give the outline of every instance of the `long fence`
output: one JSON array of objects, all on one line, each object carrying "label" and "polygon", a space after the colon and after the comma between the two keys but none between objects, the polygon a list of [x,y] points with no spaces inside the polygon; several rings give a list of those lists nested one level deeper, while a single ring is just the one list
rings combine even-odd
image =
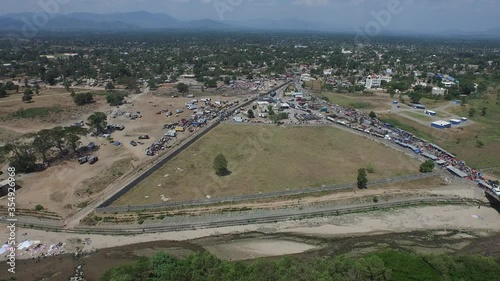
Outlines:
[{"label": "long fence", "polygon": [[[482,202],[470,199],[463,199],[455,197],[421,197],[417,198],[400,199],[390,202],[366,203],[354,206],[333,206],[327,209],[308,212],[300,211],[285,215],[264,215],[261,217],[249,219],[244,219],[238,218],[215,222],[182,223],[166,225],[159,223],[152,225],[123,225],[115,227],[111,226],[101,226],[91,227],[79,226],[67,229],[62,226],[48,225],[44,223],[20,221],[16,224],[20,227],[28,227],[48,231],[68,233],[93,234],[110,235],[131,235],[144,233],[146,232],[150,233],[182,231],[209,228],[213,228],[233,226],[254,224],[275,223],[280,221],[310,219],[311,218],[333,216],[341,215],[356,212],[364,212],[395,208],[409,207],[429,204],[433,205],[476,204],[483,204]],[[5,222],[1,219],[0,222]]]},{"label": "long fence", "polygon": [[[126,206],[100,207],[96,209],[96,213],[108,213],[152,210],[157,209],[163,209],[183,207],[188,207],[206,205],[210,205],[226,203],[234,203],[246,201],[267,199],[272,198],[285,197],[334,191],[347,190],[356,188],[356,183],[345,183],[347,184],[342,184],[303,189],[289,190],[265,193],[244,195],[206,199],[204,200],[195,200],[176,202],[166,202],[154,204],[150,204]],[[428,173],[426,174],[421,174],[402,176],[391,178],[374,180],[369,182],[368,187],[372,186],[404,182],[414,180],[423,179],[438,175],[440,173]]]},{"label": "long fence", "polygon": [[[127,184],[117,192],[112,195],[108,198],[96,208],[97,213],[102,211],[108,209],[110,205],[137,185],[156,171],[162,167],[173,158],[186,149],[197,140],[220,124],[221,122],[220,120],[216,120],[210,124],[202,129],[185,142],[184,142],[169,154],[154,165],[138,176],[133,180]],[[286,82],[276,87],[265,93],[258,95],[239,105],[234,108],[230,109],[229,113],[231,113],[237,108],[246,106],[257,100],[260,96],[268,94],[290,83],[291,82]]]}]

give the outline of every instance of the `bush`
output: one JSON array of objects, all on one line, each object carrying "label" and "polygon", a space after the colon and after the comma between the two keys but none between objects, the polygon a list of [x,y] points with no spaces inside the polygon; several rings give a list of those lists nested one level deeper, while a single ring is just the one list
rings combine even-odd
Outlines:
[{"label": "bush", "polygon": [[367,183],[368,181],[366,171],[364,168],[360,168],[358,171],[357,182],[357,187],[361,189],[363,189],[367,188]]},{"label": "bush", "polygon": [[91,93],[78,93],[73,96],[73,100],[75,104],[79,106],[92,103],[94,102],[93,94]]},{"label": "bush", "polygon": [[432,172],[435,167],[435,165],[434,161],[430,160],[426,160],[425,162],[421,164],[420,169],[419,169],[421,173],[428,173]]},{"label": "bush", "polygon": [[35,211],[40,211],[44,209],[44,207],[42,205],[38,204],[35,206]]},{"label": "bush", "polygon": [[367,166],[366,171],[369,173],[375,173],[375,169],[373,164],[371,163],[370,162]]},{"label": "bush", "polygon": [[379,202],[379,201],[378,197],[374,196],[373,199],[374,204],[375,203]]},{"label": "bush", "polygon": [[228,163],[224,155],[222,154],[218,154],[215,158],[213,163],[213,167],[215,171],[215,173],[219,176],[224,176],[229,174],[229,171],[227,167]]},{"label": "bush", "polygon": [[114,106],[121,105],[123,102],[125,98],[125,94],[113,92],[106,95],[106,100],[109,105]]}]

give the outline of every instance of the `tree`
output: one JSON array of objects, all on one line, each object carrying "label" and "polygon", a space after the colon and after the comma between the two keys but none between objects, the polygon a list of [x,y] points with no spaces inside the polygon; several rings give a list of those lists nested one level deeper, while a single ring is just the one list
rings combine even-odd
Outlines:
[{"label": "tree", "polygon": [[105,89],[107,91],[111,91],[115,89],[115,88],[114,84],[110,81],[106,84]]},{"label": "tree", "polygon": [[361,189],[363,189],[367,188],[367,182],[368,182],[366,170],[364,168],[360,168],[358,171],[357,182],[357,187]]},{"label": "tree", "polygon": [[428,173],[432,172],[435,167],[435,165],[434,161],[430,160],[426,160],[425,162],[420,165],[420,167],[419,171],[422,173]]},{"label": "tree", "polygon": [[93,94],[91,93],[78,93],[73,96],[73,100],[75,104],[79,106],[92,103],[94,102]]},{"label": "tree", "polygon": [[213,163],[213,167],[215,171],[215,173],[219,176],[224,176],[229,174],[229,171],[227,167],[228,163],[224,155],[222,154],[218,154],[215,158]]},{"label": "tree", "polygon": [[26,89],[22,98],[23,103],[24,102],[28,102],[27,103],[31,102],[33,93],[31,89]]},{"label": "tree", "polygon": [[65,79],[64,84],[65,90],[69,92],[70,91],[71,83],[70,81],[66,80]]},{"label": "tree", "polygon": [[483,107],[481,111],[481,115],[484,116],[487,114],[487,108],[485,107]]},{"label": "tree", "polygon": [[373,119],[374,119],[378,116],[374,113],[376,112],[371,111],[369,114],[369,117]]},{"label": "tree", "polygon": [[123,103],[125,97],[123,94],[119,93],[110,93],[106,95],[106,100],[110,106],[115,106],[119,105]]},{"label": "tree", "polygon": [[204,83],[205,86],[209,88],[213,88],[217,87],[217,83],[216,80],[212,79],[210,79]]},{"label": "tree", "polygon": [[227,75],[224,79],[224,83],[225,85],[229,85],[230,83],[230,79]]},{"label": "tree", "polygon": [[88,120],[89,125],[91,128],[96,130],[96,131],[101,133],[104,132],[104,131],[107,126],[107,117],[105,113],[99,112],[94,112],[93,114],[89,116],[87,120]]},{"label": "tree", "polygon": [[408,95],[410,98],[413,104],[414,103],[419,103],[421,98],[422,98],[422,94],[419,92],[417,92],[413,91],[408,94]]},{"label": "tree", "polygon": [[154,90],[157,89],[156,80],[153,78],[151,78],[148,82],[148,86],[150,90]]},{"label": "tree", "polygon": [[49,131],[50,133],[49,137],[51,138],[53,143],[54,143],[54,146],[58,148],[61,154],[65,153],[64,152],[65,134],[64,128],[60,126],[56,126],[58,127],[55,127]]},{"label": "tree", "polygon": [[1,87],[0,88],[0,98],[6,97],[7,96],[7,92],[5,88],[3,86]]},{"label": "tree", "polygon": [[44,163],[48,162],[47,152],[48,154],[48,152],[54,145],[53,141],[51,137],[51,133],[49,129],[45,129],[40,131],[35,135],[32,145],[35,151],[39,153],[42,157],[42,159]]},{"label": "tree", "polygon": [[468,113],[469,117],[474,117],[476,110],[474,107],[472,107],[470,108]]},{"label": "tree", "polygon": [[255,117],[254,113],[252,109],[250,109],[247,111],[248,117],[249,118],[255,118]]},{"label": "tree", "polygon": [[37,171],[36,156],[31,151],[29,146],[25,145],[18,145],[20,146],[13,145],[12,147],[13,155],[10,160],[9,165],[15,168],[16,172],[25,173],[29,173]]},{"label": "tree", "polygon": [[189,86],[183,83],[178,83],[176,86],[177,90],[181,93],[188,93],[189,91]]},{"label": "tree", "polygon": [[77,149],[80,144],[81,146],[81,140],[80,142],[81,137],[86,135],[88,132],[88,130],[84,128],[78,127],[69,127],[65,128],[65,144],[75,152],[77,152]]}]

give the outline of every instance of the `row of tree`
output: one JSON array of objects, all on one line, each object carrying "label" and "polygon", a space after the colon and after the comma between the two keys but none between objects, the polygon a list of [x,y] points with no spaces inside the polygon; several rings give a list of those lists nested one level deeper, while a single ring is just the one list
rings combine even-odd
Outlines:
[{"label": "row of tree", "polygon": [[500,272],[500,265],[491,258],[479,256],[470,256],[458,257],[443,255],[421,255],[399,251],[387,251],[358,257],[343,256],[329,256],[313,258],[302,257],[298,258],[285,257],[267,260],[263,259],[251,262],[233,262],[221,260],[207,252],[193,254],[183,260],[177,259],[162,252],[155,255],[151,258],[141,258],[136,263],[124,265],[108,271],[100,280],[105,281],[131,280],[138,281],[146,280],[181,281],[305,281],[386,281],[390,280],[397,281],[416,280],[420,281],[439,280],[469,280],[496,281]]},{"label": "row of tree", "polygon": [[76,153],[78,148],[81,144],[80,138],[88,133],[87,129],[79,127],[53,127],[55,128],[42,130],[34,134],[28,135],[26,139],[21,140],[20,142],[8,144],[6,147],[11,152],[10,165],[16,168],[16,171],[23,173],[28,173],[37,171],[40,166],[37,161],[41,160],[42,164],[48,164],[54,159],[63,155],[67,155],[69,153]]}]

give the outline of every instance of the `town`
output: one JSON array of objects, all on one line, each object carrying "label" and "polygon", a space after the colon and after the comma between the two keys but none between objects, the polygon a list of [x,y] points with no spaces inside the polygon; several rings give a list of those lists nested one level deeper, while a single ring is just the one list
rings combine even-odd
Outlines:
[{"label": "town", "polygon": [[[350,36],[317,32],[298,33],[276,32],[261,33],[228,31],[188,32],[150,31],[142,33],[96,35],[91,33],[45,36],[21,42],[13,49],[9,40],[0,40],[0,163],[4,172],[9,167],[15,168],[17,226],[26,234],[18,245],[18,259],[28,257],[36,261],[58,255],[92,256],[99,248],[124,245],[108,242],[107,237],[121,237],[131,245],[135,236],[141,242],[160,241],[152,235],[183,233],[190,239],[250,232],[264,232],[265,225],[281,224],[274,234],[287,232],[286,224],[297,221],[290,231],[307,226],[307,221],[341,217],[363,212],[392,212],[396,210],[457,210],[456,215],[474,211],[473,219],[451,216],[457,223],[448,227],[484,229],[479,219],[483,215],[490,225],[484,228],[493,233],[497,225],[500,196],[498,160],[500,156],[498,121],[500,117],[500,47],[497,42],[484,39],[447,39],[380,36],[361,46]],[[8,199],[13,180],[7,172],[0,175],[0,219],[8,221]],[[421,219],[433,220],[433,213],[422,212]],[[436,229],[447,220],[440,217],[434,223]],[[3,257],[9,248],[6,243],[0,252]],[[373,232],[382,231],[384,225],[371,228]],[[208,235],[186,233],[204,230]],[[62,238],[56,233],[64,233],[74,238]],[[297,254],[307,251],[286,252],[280,255]]]}]

